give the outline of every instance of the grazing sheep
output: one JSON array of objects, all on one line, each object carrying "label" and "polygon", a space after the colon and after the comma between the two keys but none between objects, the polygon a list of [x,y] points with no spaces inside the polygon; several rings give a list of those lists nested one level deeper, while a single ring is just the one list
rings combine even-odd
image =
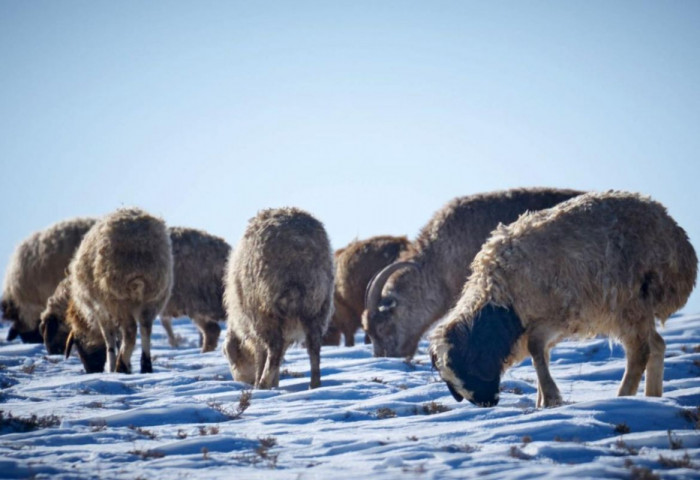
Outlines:
[{"label": "grazing sheep", "polygon": [[406,237],[378,236],[360,241],[354,241],[344,248],[335,251],[335,281],[334,302],[335,310],[328,329],[323,338],[323,345],[340,345],[341,332],[345,339],[345,346],[354,346],[354,333],[361,327],[361,318],[364,308],[366,287],[376,272],[395,261],[398,256],[409,247],[410,243]]},{"label": "grazing sheep", "polygon": [[171,346],[177,346],[171,325],[172,317],[189,316],[202,334],[202,352],[208,352],[216,348],[220,331],[218,320],[226,318],[223,306],[223,283],[226,261],[230,252],[230,246],[222,239],[199,230],[172,226],[169,230],[171,238],[174,267],[174,283],[169,301],[161,313],[161,321],[168,335]]},{"label": "grazing sheep", "polygon": [[509,223],[517,219],[521,213],[551,207],[581,193],[577,191],[538,188],[500,191],[457,198],[438,211],[422,230],[410,249],[403,253],[397,261],[378,272],[367,289],[366,304],[363,314],[363,326],[372,340],[375,356],[410,357],[415,353],[419,341],[424,332],[450,309],[459,297],[460,290],[470,273],[469,265],[490,233],[501,223]]},{"label": "grazing sheep", "polygon": [[[101,332],[110,371],[131,373],[131,355],[135,346],[137,323],[141,334],[141,373],[151,373],[150,338],[154,319],[166,304],[173,284],[173,264],[170,239],[164,222],[135,207],[118,210],[99,221],[86,235],[69,266],[70,296],[66,319],[73,329],[67,341],[66,352],[67,356],[74,343],[79,352],[88,350],[96,341],[96,331]],[[86,365],[86,371],[102,371],[103,364]],[[121,340],[119,356],[116,357],[117,340]],[[81,354],[81,359],[85,365],[87,360]]]},{"label": "grazing sheep", "polygon": [[40,313],[44,310],[47,300],[54,292],[58,284],[66,275],[66,268],[87,231],[93,226],[96,220],[89,218],[77,218],[57,223],[44,230],[35,233],[20,243],[14,251],[5,275],[3,298],[1,304],[3,318],[14,322],[8,333],[7,341],[11,341],[19,335],[22,341],[28,343],[39,343],[43,341],[39,328]]},{"label": "grazing sheep", "polygon": [[323,225],[308,213],[295,208],[265,209],[249,222],[243,237],[233,251],[229,260],[225,282],[224,302],[228,315],[228,326],[223,351],[228,360],[235,380],[253,384],[258,388],[270,388],[279,386],[279,368],[286,350],[293,342],[304,340],[310,357],[311,371],[310,389],[320,386],[320,355],[321,341],[332,312],[333,278],[333,260],[329,241]]},{"label": "grazing sheep", "polygon": [[684,305],[694,286],[697,268],[696,254],[685,233],[658,203],[635,193],[611,192],[586,194],[547,210],[525,214],[509,226],[499,226],[472,262],[472,273],[454,310],[435,330],[431,340],[430,352],[434,364],[456,400],[465,398],[478,405],[492,406],[498,402],[500,375],[510,366],[531,355],[538,379],[537,407],[561,405],[562,398],[548,368],[550,349],[563,338],[605,334],[621,340],[626,352],[628,363],[617,395],[635,395],[643,373],[646,368],[646,396],[662,396],[665,343],[655,329],[655,316],[662,322]]},{"label": "grazing sheep", "polygon": [[[169,301],[159,316],[172,346],[177,346],[171,323],[172,317],[189,316],[203,335],[202,352],[215,350],[220,330],[217,319],[226,318],[223,306],[223,278],[226,260],[230,251],[230,246],[222,239],[198,230],[172,226],[169,230],[172,247],[174,267],[174,283]],[[49,354],[64,353],[67,338],[70,332],[70,326],[66,323],[65,316],[70,296],[68,279],[64,279],[47,302],[46,309],[42,312],[40,328]]]}]

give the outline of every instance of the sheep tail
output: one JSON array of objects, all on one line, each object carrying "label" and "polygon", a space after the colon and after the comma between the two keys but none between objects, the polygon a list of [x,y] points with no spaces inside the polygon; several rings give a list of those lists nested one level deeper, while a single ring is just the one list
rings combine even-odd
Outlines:
[{"label": "sheep tail", "polygon": [[294,282],[287,285],[287,286],[280,296],[276,299],[275,304],[276,314],[282,317],[297,316],[302,308],[305,291],[304,285]]},{"label": "sheep tail", "polygon": [[145,279],[141,276],[136,277],[132,278],[127,281],[127,294],[129,299],[136,302],[142,302],[144,298],[144,294],[146,285]]}]

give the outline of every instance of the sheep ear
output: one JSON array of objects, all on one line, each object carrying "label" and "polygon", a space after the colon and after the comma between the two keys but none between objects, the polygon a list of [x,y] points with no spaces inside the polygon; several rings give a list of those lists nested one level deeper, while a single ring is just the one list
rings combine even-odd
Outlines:
[{"label": "sheep ear", "polygon": [[16,339],[19,334],[19,333],[15,327],[14,325],[12,326],[11,326],[8,332],[7,339],[7,341],[11,341],[15,339]]},{"label": "sheep ear", "polygon": [[71,331],[67,339],[65,349],[65,357],[67,360],[70,356],[71,352],[74,342],[74,336],[73,331]]}]

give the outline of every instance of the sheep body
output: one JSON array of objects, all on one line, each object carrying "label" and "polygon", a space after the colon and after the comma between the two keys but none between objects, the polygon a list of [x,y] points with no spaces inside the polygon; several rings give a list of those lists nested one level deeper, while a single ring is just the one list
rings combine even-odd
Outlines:
[{"label": "sheep body", "polygon": [[364,307],[366,288],[373,276],[381,269],[395,261],[401,253],[409,248],[410,243],[406,237],[384,236],[378,236],[367,239],[355,241],[335,252],[335,280],[334,303],[335,309],[328,330],[324,336],[323,345],[339,345],[341,333],[345,336],[345,346],[354,346],[354,334],[361,325],[361,318]]},{"label": "sheep body", "polygon": [[632,395],[636,393],[643,371],[647,371],[645,393],[654,397],[662,394],[664,342],[655,327],[655,317],[663,322],[684,305],[694,286],[697,270],[696,254],[685,233],[659,203],[637,194],[613,191],[582,195],[550,209],[526,214],[509,226],[499,226],[472,262],[472,273],[457,304],[447,319],[435,328],[430,347],[432,359],[456,399],[466,398],[477,404],[490,405],[497,403],[500,376],[505,369],[530,355],[538,377],[537,407],[561,404],[561,396],[548,370],[550,349],[563,338],[605,334],[620,340],[626,349],[627,365],[618,395]]},{"label": "sheep body", "polygon": [[285,351],[294,342],[304,340],[310,357],[311,371],[311,389],[320,386],[320,354],[321,340],[332,312],[333,278],[333,260],[329,241],[323,225],[308,213],[295,208],[265,209],[250,221],[242,238],[232,252],[228,263],[225,284],[224,302],[228,316],[228,326],[223,351],[229,362],[234,380],[254,384],[259,388],[278,387],[280,365]]},{"label": "sheep body", "polygon": [[188,316],[202,333],[202,351],[207,352],[216,349],[219,334],[221,329],[218,324],[218,320],[223,320],[226,316],[223,304],[223,280],[227,258],[230,252],[230,247],[223,239],[199,230],[172,226],[169,230],[172,248],[174,267],[174,282],[170,298],[161,314],[161,320],[168,333],[170,344],[175,346],[175,340],[170,321],[173,317]]},{"label": "sheep body", "polygon": [[377,274],[368,287],[367,302],[362,321],[365,328],[372,340],[375,356],[409,357],[414,354],[422,334],[453,306],[470,271],[470,263],[493,229],[501,223],[511,223],[522,213],[551,207],[581,193],[580,191],[543,188],[527,188],[506,190],[468,196],[454,199],[437,212],[422,230],[410,249],[404,252],[395,263],[388,266]]},{"label": "sheep body", "polygon": [[[71,344],[77,343],[78,351],[87,349],[81,342],[90,339],[92,346],[98,330],[102,335],[110,371],[131,372],[131,355],[135,345],[137,324],[141,333],[141,373],[151,372],[150,341],[153,321],[167,302],[173,283],[173,265],[170,239],[164,222],[135,207],[118,210],[100,220],[85,236],[69,267],[70,299],[66,319],[73,329],[66,348],[69,353]],[[118,359],[116,355],[117,340],[121,340]],[[93,371],[101,371],[104,365],[95,365]]]},{"label": "sheep body", "polygon": [[66,275],[66,270],[83,237],[94,224],[96,220],[91,218],[76,218],[57,223],[28,237],[19,244],[13,253],[5,275],[2,305],[3,318],[13,321],[13,325],[8,334],[8,340],[13,340],[18,334],[24,342],[41,343],[43,339],[39,330],[39,319],[48,299],[54,292],[58,284]]}]

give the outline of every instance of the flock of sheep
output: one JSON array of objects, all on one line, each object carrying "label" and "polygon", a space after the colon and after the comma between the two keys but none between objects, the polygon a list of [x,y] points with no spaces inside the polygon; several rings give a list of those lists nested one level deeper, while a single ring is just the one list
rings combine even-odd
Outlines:
[{"label": "flock of sheep", "polygon": [[363,328],[376,356],[412,357],[421,338],[438,320],[430,339],[430,358],[455,399],[489,407],[497,403],[501,375],[508,367],[530,355],[538,378],[537,407],[557,406],[563,401],[548,368],[550,349],[563,338],[605,334],[622,341],[628,362],[618,395],[634,395],[646,370],[645,395],[662,396],[665,343],[655,328],[655,318],[662,322],[685,304],[695,284],[698,260],[686,234],[659,203],[638,194],[614,191],[599,193],[540,188],[507,190],[456,198],[436,213],[413,242],[404,237],[381,236],[355,242],[333,253],[323,223],[297,208],[267,209],[251,219],[241,240],[232,250],[224,240],[196,229],[166,227],[164,221],[136,208],[121,209],[100,219],[75,219],[61,222],[24,240],[16,249],[6,272],[2,302],[2,317],[12,322],[7,340],[44,343],[49,354],[77,352],[87,372],[129,372],[138,328],[141,338],[140,372],[152,372],[150,345],[153,322],[159,314],[171,345],[178,346],[170,319],[188,315],[200,330],[202,351],[215,350],[221,329],[218,321],[228,318],[223,350],[235,379],[262,388],[277,388],[285,350],[294,342],[303,342],[310,357],[312,389],[321,385],[320,352],[322,345],[353,345],[356,329]]}]

